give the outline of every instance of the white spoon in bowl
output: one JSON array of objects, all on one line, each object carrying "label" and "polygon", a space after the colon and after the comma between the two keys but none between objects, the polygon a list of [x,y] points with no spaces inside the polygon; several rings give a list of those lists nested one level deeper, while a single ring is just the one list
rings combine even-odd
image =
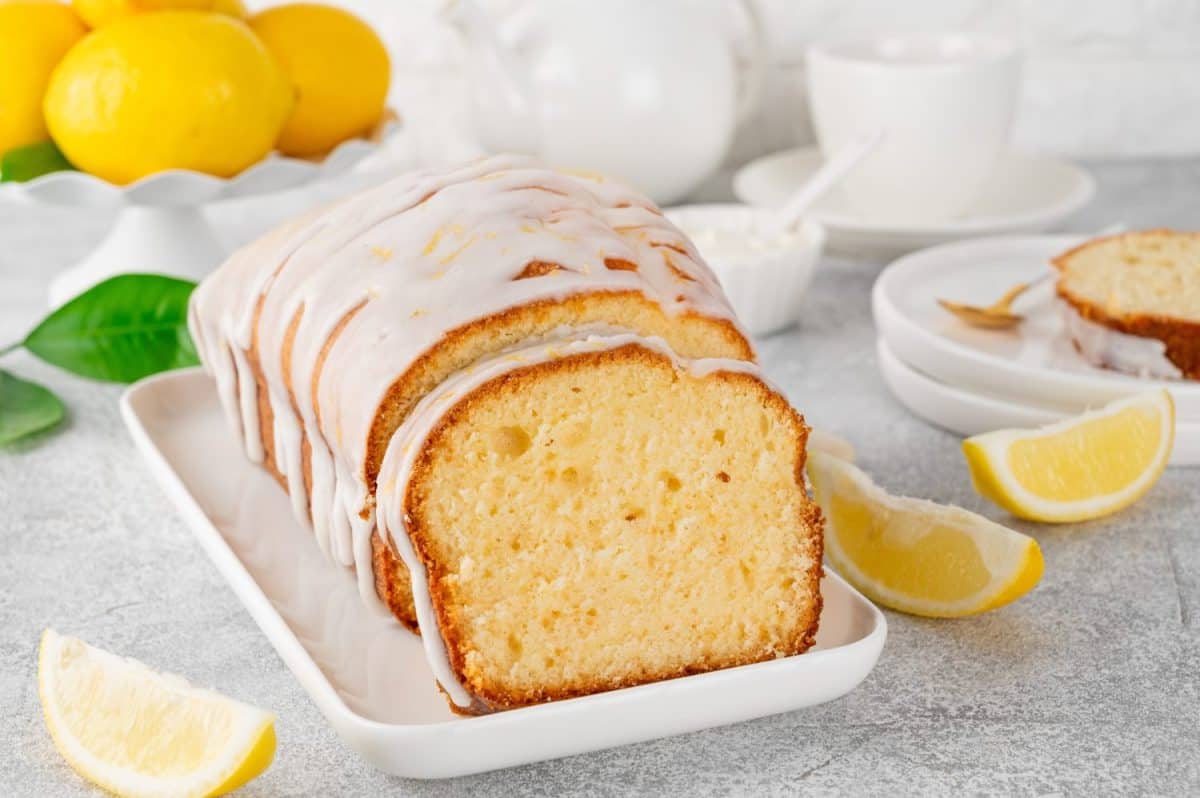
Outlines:
[{"label": "white spoon in bowl", "polygon": [[763,221],[761,232],[768,239],[782,236],[792,229],[814,203],[823,196],[849,173],[884,140],[884,131],[880,129],[856,137],[826,161],[791,197],[782,207],[775,211]]}]

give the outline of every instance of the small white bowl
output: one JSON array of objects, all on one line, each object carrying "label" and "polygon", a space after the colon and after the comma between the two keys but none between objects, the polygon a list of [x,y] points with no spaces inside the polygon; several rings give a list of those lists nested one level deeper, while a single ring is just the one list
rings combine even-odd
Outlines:
[{"label": "small white bowl", "polygon": [[798,229],[779,240],[765,241],[754,232],[764,225],[769,211],[739,204],[699,204],[674,207],[666,211],[667,217],[691,238],[702,256],[716,274],[743,326],[757,338],[790,326],[798,321],[800,300],[812,278],[825,243],[825,230],[820,224],[810,219],[803,220]]}]

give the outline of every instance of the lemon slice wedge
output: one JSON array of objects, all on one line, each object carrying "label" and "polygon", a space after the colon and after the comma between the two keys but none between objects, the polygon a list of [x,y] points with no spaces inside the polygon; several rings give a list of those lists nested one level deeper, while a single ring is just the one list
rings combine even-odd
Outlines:
[{"label": "lemon slice wedge", "polygon": [[809,451],[808,472],[816,500],[826,517],[825,552],[830,563],[850,582],[875,602],[906,613],[934,617],[958,617],[980,613],[1010,603],[1035,587],[1043,572],[1043,557],[1035,540],[963,509],[924,500],[891,496],[854,465],[822,452]]},{"label": "lemon slice wedge", "polygon": [[271,714],[208,690],[193,687],[180,677],[156,672],[136,661],[108,653],[48,629],[43,634],[39,655],[38,682],[44,717],[58,750],[82,777],[120,796],[211,796],[229,792],[263,772],[271,762],[275,751],[274,719]]},{"label": "lemon slice wedge", "polygon": [[1104,408],[1036,430],[1002,430],[965,439],[963,449],[977,492],[1019,517],[1042,522],[1071,522],[1096,518],[1121,510],[1141,498],[1162,475],[1171,453],[1174,437],[1174,406],[1168,391],[1160,390],[1113,402]]}]

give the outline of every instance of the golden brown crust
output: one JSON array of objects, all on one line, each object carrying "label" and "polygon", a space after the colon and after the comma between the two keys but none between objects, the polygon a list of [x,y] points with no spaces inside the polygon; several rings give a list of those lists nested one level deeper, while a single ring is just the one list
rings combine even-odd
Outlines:
[{"label": "golden brown crust", "polygon": [[[436,346],[432,347],[413,363],[406,373],[397,378],[387,392],[368,438],[365,476],[372,496],[375,491],[378,472],[391,437],[417,400],[434,387],[442,375],[455,369],[447,368],[446,361],[453,359],[457,350],[469,346],[471,338],[495,338],[498,329],[504,327],[521,331],[514,342],[545,333],[557,326],[550,320],[554,311],[564,310],[574,318],[573,324],[598,323],[614,317],[608,310],[616,305],[635,302],[644,311],[655,314],[665,321],[668,317],[658,304],[636,291],[585,292],[562,299],[547,299],[512,308],[468,323],[447,333]],[[732,322],[688,313],[674,319],[675,323],[702,323],[717,330],[732,351],[728,356],[754,362],[754,349]]]},{"label": "golden brown crust", "polygon": [[1165,356],[1187,379],[1200,380],[1200,323],[1164,316],[1145,314],[1112,315],[1104,308],[1073,293],[1066,284],[1066,272],[1071,260],[1083,251],[1101,244],[1130,236],[1161,235],[1200,237],[1200,233],[1183,233],[1163,228],[1131,233],[1122,233],[1090,240],[1058,255],[1050,263],[1064,275],[1057,282],[1055,293],[1086,320],[1123,334],[1155,339],[1165,344]]},{"label": "golden brown crust", "polygon": [[806,496],[804,476],[808,428],[802,416],[781,396],[770,389],[757,377],[742,372],[718,371],[706,378],[745,382],[761,392],[763,403],[773,405],[789,418],[797,439],[799,453],[794,471],[797,488],[807,497],[797,526],[809,532],[811,566],[803,578],[812,598],[793,638],[787,642],[783,651],[696,663],[668,672],[643,671],[623,679],[580,681],[573,684],[544,686],[529,692],[510,691],[496,685],[474,681],[467,676],[464,625],[455,613],[447,584],[448,569],[432,555],[433,545],[426,527],[422,484],[429,479],[432,454],[447,431],[476,403],[514,383],[519,383],[559,369],[575,369],[610,360],[625,359],[674,368],[668,357],[635,344],[604,351],[577,355],[516,369],[481,385],[450,408],[432,429],[414,463],[405,494],[407,529],[414,551],[426,569],[430,597],[454,674],[473,695],[476,704],[467,710],[451,705],[459,714],[477,714],[569,698],[742,665],[803,653],[814,644],[822,605],[820,590],[823,547],[823,520],[819,507]]},{"label": "golden brown crust", "polygon": [[1057,294],[1089,322],[1100,324],[1125,335],[1133,335],[1164,342],[1166,349],[1163,355],[1189,379],[1200,379],[1200,324],[1158,316],[1131,316],[1124,318],[1112,317],[1101,308],[1066,292],[1060,287]]},{"label": "golden brown crust", "polygon": [[1161,341],[1165,346],[1164,356],[1188,379],[1200,381],[1200,324],[1161,316],[1137,315],[1120,318],[1111,316],[1098,306],[1072,295],[1060,286],[1057,294],[1075,309],[1084,319],[1104,326],[1123,334],[1155,339]]},{"label": "golden brown crust", "polygon": [[377,530],[371,535],[372,553],[372,563],[375,587],[379,597],[401,624],[413,632],[419,634],[409,572],[397,555],[381,538]]}]

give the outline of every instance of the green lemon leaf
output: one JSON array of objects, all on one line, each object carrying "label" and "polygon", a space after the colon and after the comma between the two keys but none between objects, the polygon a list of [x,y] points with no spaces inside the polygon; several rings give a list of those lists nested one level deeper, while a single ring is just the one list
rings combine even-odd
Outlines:
[{"label": "green lemon leaf", "polygon": [[4,370],[0,370],[0,446],[8,444],[33,433],[53,427],[65,417],[65,406],[51,391],[37,384],[20,379]]},{"label": "green lemon leaf", "polygon": [[48,140],[15,148],[4,153],[0,160],[0,182],[24,182],[52,172],[75,169],[52,141]]},{"label": "green lemon leaf", "polygon": [[183,280],[159,275],[127,274],[116,276],[98,284],[51,313],[27,337],[23,343],[26,349],[45,361],[78,375],[94,379],[118,382],[131,382],[154,373],[196,364],[198,359],[186,325],[188,299],[196,284]]}]

